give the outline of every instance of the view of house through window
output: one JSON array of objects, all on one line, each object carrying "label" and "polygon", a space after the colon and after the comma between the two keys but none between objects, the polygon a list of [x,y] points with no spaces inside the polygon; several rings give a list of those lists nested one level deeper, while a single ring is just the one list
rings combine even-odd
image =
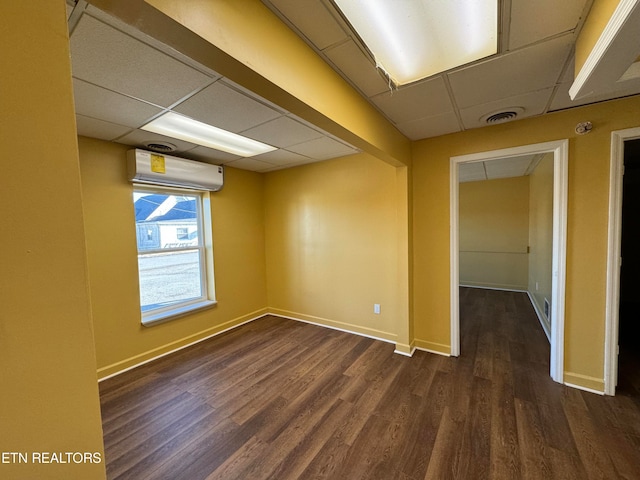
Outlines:
[{"label": "view of house through window", "polygon": [[198,193],[161,190],[145,190],[134,191],[134,201],[136,225],[141,308],[143,316],[148,312],[154,313],[179,307],[207,299],[206,256],[202,232],[203,218],[202,197]]}]

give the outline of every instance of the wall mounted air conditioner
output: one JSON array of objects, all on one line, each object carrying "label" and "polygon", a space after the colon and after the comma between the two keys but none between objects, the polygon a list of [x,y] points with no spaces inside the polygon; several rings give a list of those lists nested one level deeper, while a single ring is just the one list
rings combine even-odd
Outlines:
[{"label": "wall mounted air conditioner", "polygon": [[224,173],[223,167],[146,151],[138,149],[134,149],[127,152],[128,177],[130,181],[138,183],[146,183],[165,186],[182,187],[201,190],[218,191],[223,187]]}]

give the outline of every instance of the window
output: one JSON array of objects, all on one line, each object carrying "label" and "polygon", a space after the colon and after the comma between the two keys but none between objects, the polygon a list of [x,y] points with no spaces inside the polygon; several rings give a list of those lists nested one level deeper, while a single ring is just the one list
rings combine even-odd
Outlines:
[{"label": "window", "polygon": [[[176,229],[177,240],[188,240],[189,238],[188,228],[184,227],[180,227]],[[193,234],[197,235],[197,229]]]},{"label": "window", "polygon": [[136,224],[140,296],[142,323],[146,325],[172,318],[194,310],[214,305],[212,252],[210,234],[210,220],[208,192],[200,192],[137,187],[133,196]]}]

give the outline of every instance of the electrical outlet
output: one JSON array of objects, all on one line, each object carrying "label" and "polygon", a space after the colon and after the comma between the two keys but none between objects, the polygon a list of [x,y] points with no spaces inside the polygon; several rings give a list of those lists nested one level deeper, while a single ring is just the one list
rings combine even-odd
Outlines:
[{"label": "electrical outlet", "polygon": [[380,304],[374,304],[374,314],[380,314],[381,311]]}]

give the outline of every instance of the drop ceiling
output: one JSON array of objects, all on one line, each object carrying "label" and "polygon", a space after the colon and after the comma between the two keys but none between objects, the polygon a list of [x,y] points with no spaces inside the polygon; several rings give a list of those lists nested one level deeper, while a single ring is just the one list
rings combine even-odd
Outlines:
[{"label": "drop ceiling", "polygon": [[534,154],[484,161],[463,163],[459,165],[458,179],[460,183],[498,179],[527,176],[533,172],[545,154]]},{"label": "drop ceiling", "polygon": [[620,81],[607,92],[573,101],[569,97],[569,88],[573,82],[575,41],[594,0],[504,0],[500,2],[500,33],[498,54],[462,67],[455,68],[403,87],[392,89],[377,69],[371,56],[330,0],[261,0],[285,22],[407,137],[416,140],[486,126],[486,116],[508,110],[519,111],[516,120],[586,104],[640,93],[640,78]]},{"label": "drop ceiling", "polygon": [[[166,142],[175,145],[177,156],[251,170],[265,172],[352,154],[358,149],[245,89],[204,66],[109,16],[82,0],[76,2],[69,0],[67,9],[71,38],[71,51],[78,134],[142,148],[149,142]],[[508,0],[501,2],[499,54],[394,90],[376,68],[369,53],[329,0],[262,0],[272,10],[409,139],[417,140],[486,126],[487,115],[508,110],[518,111],[516,120],[586,104],[640,93],[640,78],[619,82],[608,92],[571,102],[568,92],[573,80],[575,39],[594,0]],[[278,147],[276,151],[250,158],[243,158],[143,131],[139,127],[163,113],[170,110]]]},{"label": "drop ceiling", "polygon": [[[261,172],[276,170],[357,153],[357,149],[274,104],[250,92],[215,72],[181,55],[84,2],[66,6],[69,20],[73,83],[78,134],[146,149],[152,143],[169,144],[175,148],[173,155],[220,165]],[[173,111],[215,126],[278,147],[275,151],[246,158],[145,131],[139,128],[167,111]]]}]

